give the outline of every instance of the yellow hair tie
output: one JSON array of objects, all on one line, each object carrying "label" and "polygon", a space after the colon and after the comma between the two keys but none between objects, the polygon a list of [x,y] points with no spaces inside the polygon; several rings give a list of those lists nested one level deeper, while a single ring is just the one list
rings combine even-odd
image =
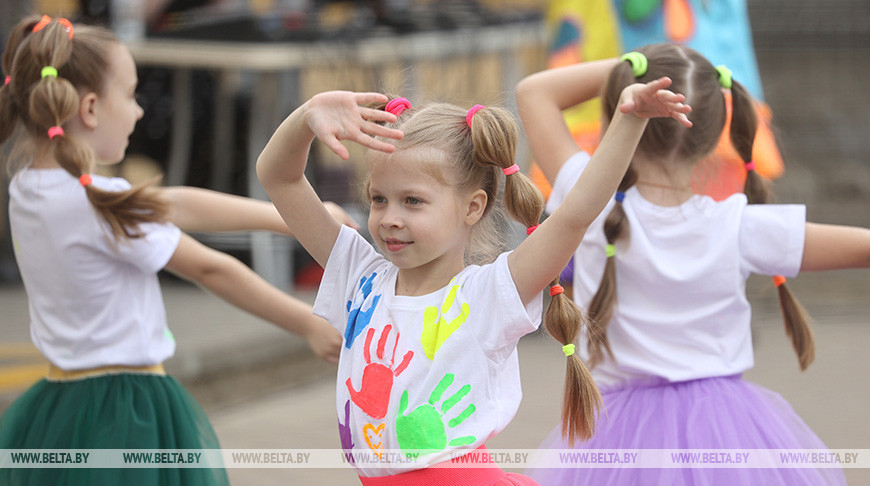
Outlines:
[{"label": "yellow hair tie", "polygon": [[568,357],[574,354],[575,349],[575,345],[572,343],[563,346],[562,349],[566,357]]},{"label": "yellow hair tie", "polygon": [[616,250],[615,245],[611,244],[607,244],[605,248],[605,252],[607,257],[609,258],[615,256],[616,252]]},{"label": "yellow hair tie", "polygon": [[46,66],[42,68],[41,73],[41,77],[44,78],[48,76],[57,77],[58,73],[57,69],[51,66]]}]

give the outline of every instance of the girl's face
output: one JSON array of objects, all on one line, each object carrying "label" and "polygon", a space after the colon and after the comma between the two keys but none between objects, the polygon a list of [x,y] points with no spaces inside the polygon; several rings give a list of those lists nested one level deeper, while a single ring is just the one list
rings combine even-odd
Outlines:
[{"label": "girl's face", "polygon": [[385,257],[402,270],[423,270],[450,278],[464,268],[464,253],[471,225],[468,217],[469,207],[467,199],[457,192],[455,187],[441,181],[429,173],[418,160],[420,151],[398,150],[389,157],[379,157],[370,163],[369,195],[370,201],[369,230],[375,242]]},{"label": "girl's face", "polygon": [[97,156],[99,163],[112,164],[122,161],[129,142],[129,137],[138,121],[143,115],[143,110],[136,100],[136,89],[138,81],[135,63],[127,48],[118,42],[111,48],[108,69],[102,93],[98,94],[94,105],[97,122],[95,129],[89,134],[89,141]]}]

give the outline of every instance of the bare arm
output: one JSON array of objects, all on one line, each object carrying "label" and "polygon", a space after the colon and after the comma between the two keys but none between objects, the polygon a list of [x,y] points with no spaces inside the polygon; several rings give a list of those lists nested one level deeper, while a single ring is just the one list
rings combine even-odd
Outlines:
[{"label": "bare arm", "polygon": [[341,335],[324,320],[312,314],[312,306],[289,295],[268,283],[240,261],[230,256],[205,246],[182,232],[181,241],[165,268],[174,274],[199,285],[237,307],[306,339],[312,350],[321,358],[330,362],[337,363],[342,341]]},{"label": "bare arm", "polygon": [[[286,224],[272,203],[195,187],[175,186],[161,189],[163,196],[170,202],[169,220],[184,231],[191,232],[219,232],[264,230],[293,236]],[[339,223],[357,227],[355,223],[340,206],[330,202],[325,202],[326,209]]]},{"label": "bare arm", "polygon": [[374,93],[328,92],[315,96],[291,113],[278,128],[258,158],[257,167],[258,176],[278,211],[295,236],[320,265],[325,267],[340,230],[339,223],[330,218],[323,205],[304,175],[304,171],[311,143],[316,136],[331,150],[344,159],[350,157],[347,148],[342,145],[341,140],[350,140],[370,148],[391,153],[395,147],[372,137],[381,136],[396,139],[401,138],[401,132],[378,125],[374,121],[395,122],[395,116],[385,111],[366,108],[359,105],[380,101],[387,101],[386,96]]},{"label": "bare arm", "polygon": [[801,271],[817,271],[854,268],[870,268],[870,229],[856,227],[810,223],[806,223],[805,244],[801,267]]},{"label": "bare arm", "polygon": [[580,177],[557,210],[509,256],[509,264],[513,278],[523,302],[527,303],[551,281],[564,267],[582,240],[586,230],[602,210],[617,188],[631,160],[649,118],[658,117],[673,117],[687,127],[692,126],[686,115],[692,108],[682,103],[686,97],[665,90],[671,83],[670,79],[662,78],[646,84],[635,84],[625,88],[621,96],[619,109],[615,114],[598,148]]},{"label": "bare arm", "polygon": [[599,96],[599,92],[611,70],[618,61],[612,59],[585,63],[538,72],[525,78],[518,84],[516,92],[519,113],[535,160],[550,183],[554,182],[560,168],[567,159],[579,150],[565,122],[562,111]]}]

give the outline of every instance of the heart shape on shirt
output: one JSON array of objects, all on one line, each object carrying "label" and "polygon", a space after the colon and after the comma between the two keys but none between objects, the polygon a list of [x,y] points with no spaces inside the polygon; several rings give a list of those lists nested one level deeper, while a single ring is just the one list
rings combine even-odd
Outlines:
[{"label": "heart shape on shirt", "polygon": [[376,451],[382,448],[382,433],[386,423],[382,423],[377,426],[368,423],[363,426],[362,430],[366,442],[371,449],[374,450],[378,458],[382,459],[382,453]]}]

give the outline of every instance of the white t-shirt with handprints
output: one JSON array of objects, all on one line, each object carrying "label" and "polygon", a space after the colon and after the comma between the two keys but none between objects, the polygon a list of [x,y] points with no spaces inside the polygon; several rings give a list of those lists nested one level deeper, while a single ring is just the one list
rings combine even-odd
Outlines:
[{"label": "white t-shirt with handprints", "polygon": [[[362,453],[354,458],[379,458],[376,467],[358,467],[358,474],[371,477],[393,475],[409,471],[407,465],[386,464],[391,457],[383,451],[395,452],[403,460],[414,460],[413,468],[421,468],[450,459],[452,451],[476,448],[503,429],[515,415],[521,399],[520,378],[516,346],[520,337],[537,329],[540,323],[542,300],[540,294],[526,306],[522,305],[507,264],[507,252],[490,265],[465,267],[445,288],[423,296],[395,296],[397,268],[378,253],[361,235],[344,226],[331,253],[313,310],[334,325],[345,337],[338,370],[337,408],[342,446],[346,452]],[[426,451],[418,456],[410,455],[419,450]]]}]

